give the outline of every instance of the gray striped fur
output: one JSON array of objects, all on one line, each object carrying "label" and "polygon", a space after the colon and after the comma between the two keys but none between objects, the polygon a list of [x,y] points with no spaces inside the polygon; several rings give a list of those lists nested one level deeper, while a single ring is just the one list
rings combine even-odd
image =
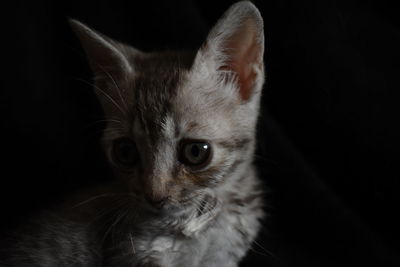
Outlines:
[{"label": "gray striped fur", "polygon": [[[112,40],[94,31],[76,20],[71,22],[86,52],[95,76],[95,90],[103,107],[107,122],[103,142],[104,150],[115,170],[116,183],[78,196],[67,204],[60,221],[43,227],[42,235],[38,233],[36,242],[48,235],[55,235],[49,243],[44,243],[29,252],[29,260],[38,259],[32,266],[65,266],[64,254],[87,255],[85,259],[78,258],[68,266],[102,266],[221,267],[236,266],[249,249],[261,226],[260,220],[264,217],[261,185],[252,164],[255,142],[255,129],[264,77],[263,70],[263,22],[257,8],[249,2],[239,2],[230,8],[211,31],[203,46],[195,53],[168,52],[146,53]],[[177,148],[182,139],[193,139],[206,140],[212,147],[212,158],[210,164],[203,169],[194,171],[178,161]],[[140,155],[140,162],[129,171],[120,169],[113,161],[112,151],[113,141],[120,137],[128,137],[135,141]],[[145,194],[168,195],[170,199],[161,210],[152,208],[145,200]],[[80,252],[69,249],[75,241],[81,245]],[[49,232],[48,228],[52,228],[56,233]],[[57,247],[60,251],[52,251]]]}]

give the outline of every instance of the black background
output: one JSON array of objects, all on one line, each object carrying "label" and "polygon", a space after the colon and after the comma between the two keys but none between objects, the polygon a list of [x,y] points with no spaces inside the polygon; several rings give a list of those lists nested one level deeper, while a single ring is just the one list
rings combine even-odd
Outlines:
[{"label": "black background", "polygon": [[[268,196],[270,216],[257,243],[244,261],[242,266],[400,266],[399,246],[399,170],[400,148],[399,139],[399,70],[400,38],[398,10],[385,1],[320,1],[254,0],[265,20],[267,81],[263,97],[263,110],[259,125],[259,142],[256,160],[261,175],[270,192]],[[72,191],[108,179],[109,170],[99,147],[102,112],[90,86],[91,75],[82,50],[67,23],[67,17],[76,18],[105,34],[146,51],[165,49],[195,49],[201,44],[214,22],[233,1],[178,0],[174,1],[96,1],[17,1],[1,8],[1,26],[0,149],[1,156],[0,185],[1,230],[7,231],[37,211],[59,202]]]}]

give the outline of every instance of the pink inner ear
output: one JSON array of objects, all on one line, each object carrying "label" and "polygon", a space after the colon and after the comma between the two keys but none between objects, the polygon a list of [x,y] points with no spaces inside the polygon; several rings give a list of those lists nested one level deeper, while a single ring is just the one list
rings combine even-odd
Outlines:
[{"label": "pink inner ear", "polygon": [[247,19],[241,26],[229,39],[225,41],[223,45],[224,49],[228,55],[228,60],[222,68],[233,71],[237,74],[241,98],[245,101],[249,100],[253,90],[255,81],[257,77],[257,74],[254,67],[262,63],[262,48],[260,42],[258,42],[254,23],[251,19]]}]

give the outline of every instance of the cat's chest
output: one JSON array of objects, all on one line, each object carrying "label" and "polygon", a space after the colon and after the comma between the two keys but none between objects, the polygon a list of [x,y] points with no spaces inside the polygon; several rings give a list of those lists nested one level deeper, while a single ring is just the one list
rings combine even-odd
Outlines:
[{"label": "cat's chest", "polygon": [[139,235],[132,234],[129,236],[130,246],[135,253],[134,257],[142,261],[153,260],[161,264],[159,266],[197,266],[197,263],[205,253],[212,239],[216,237],[214,232],[215,224],[217,218],[212,219],[210,215],[210,219],[206,218],[194,218],[179,225],[173,225],[174,230],[164,229],[163,223],[156,221],[151,225],[150,223],[144,227]]},{"label": "cat's chest", "polygon": [[[167,267],[171,266],[198,266],[198,263],[206,252],[206,243],[204,238],[185,237],[184,236],[176,237],[160,235],[162,236],[154,236],[149,239],[138,240],[135,244],[139,252],[136,256],[139,260],[139,262],[149,262],[153,263],[157,266]],[[203,235],[207,235],[207,233],[203,233]]]},{"label": "cat's chest", "polygon": [[237,254],[239,258],[247,248],[247,244],[243,235],[251,235],[245,228],[243,231],[243,218],[233,213],[221,212],[219,215],[207,223],[193,220],[192,223],[194,227],[189,226],[193,231],[197,229],[196,232],[185,232],[185,229],[179,234],[171,234],[159,232],[149,233],[144,236],[139,237],[135,240],[131,240],[131,246],[136,252],[135,256],[140,262],[153,261],[164,267],[209,266],[204,264],[208,259],[214,261],[216,256]]},{"label": "cat's chest", "polygon": [[131,244],[135,251],[135,255],[132,256],[140,263],[153,263],[157,266],[167,267],[172,266],[180,267],[181,266],[198,266],[201,260],[207,252],[211,238],[210,233],[213,231],[205,230],[195,236],[176,235],[160,234],[142,236],[138,238]]}]

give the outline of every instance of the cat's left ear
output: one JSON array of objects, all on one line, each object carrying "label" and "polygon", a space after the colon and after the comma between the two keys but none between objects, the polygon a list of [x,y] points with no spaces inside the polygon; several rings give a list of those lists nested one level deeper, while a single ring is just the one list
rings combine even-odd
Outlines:
[{"label": "cat's left ear", "polygon": [[261,90],[264,79],[264,67],[263,63],[264,45],[263,21],[259,11],[250,1],[242,1],[231,6],[224,14],[210,32],[205,43],[199,51],[194,62],[194,66],[207,66],[208,70],[214,71],[222,75],[233,73],[236,77],[236,81],[238,84],[240,97],[245,102],[249,100],[253,94]]}]

